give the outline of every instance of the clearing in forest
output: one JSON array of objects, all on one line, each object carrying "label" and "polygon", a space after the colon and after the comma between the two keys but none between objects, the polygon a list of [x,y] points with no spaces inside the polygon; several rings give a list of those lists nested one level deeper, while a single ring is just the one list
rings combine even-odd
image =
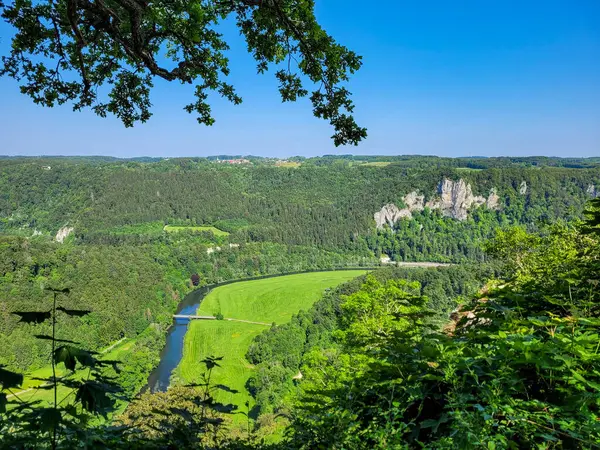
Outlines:
[{"label": "clearing in forest", "polygon": [[386,167],[390,165],[392,163],[390,162],[383,161],[380,161],[376,162],[366,162],[361,164],[362,166],[379,167]]},{"label": "clearing in forest", "polygon": [[[289,321],[293,315],[303,309],[307,310],[319,299],[327,288],[333,288],[356,277],[365,274],[366,270],[351,270],[310,273],[282,276],[258,280],[244,281],[218,287],[209,293],[202,302],[198,310],[198,315],[214,315],[219,312],[226,318],[230,318],[281,324]],[[253,370],[252,365],[246,360],[245,355],[253,338],[269,327],[261,325],[220,320],[212,321],[202,321],[196,320],[191,322],[185,337],[183,356],[177,371],[178,376],[186,383],[197,382],[206,368],[200,361],[208,356],[225,357],[220,363],[221,367],[214,370],[211,384],[223,384],[240,392],[239,394],[224,393],[218,399],[225,403],[233,403],[244,411],[244,403],[251,398],[246,390],[245,385]]]},{"label": "clearing in forest", "polygon": [[310,308],[322,295],[325,289],[331,288],[365,273],[365,270],[350,270],[348,271],[335,271],[308,273],[282,276],[264,279],[239,282],[217,287],[206,296],[198,309],[198,315],[215,315],[220,313],[226,318],[240,319],[259,322],[282,324],[289,321],[293,315],[301,310]]},{"label": "clearing in forest", "polygon": [[218,237],[223,236],[227,236],[230,234],[227,232],[219,229],[213,226],[178,226],[166,225],[164,227],[164,231],[169,233],[176,232],[184,231],[205,232],[211,232],[214,236]]}]

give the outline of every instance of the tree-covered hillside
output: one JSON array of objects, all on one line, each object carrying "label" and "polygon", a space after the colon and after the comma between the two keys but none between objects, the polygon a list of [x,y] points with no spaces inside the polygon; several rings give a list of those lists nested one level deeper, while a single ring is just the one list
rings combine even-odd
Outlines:
[{"label": "tree-covered hillside", "polygon": [[[219,435],[219,446],[235,435],[281,433],[279,415],[286,415],[293,445],[331,447],[331,438],[360,449],[352,434],[358,429],[372,446],[386,447],[388,442],[377,437],[393,431],[401,443],[430,442],[433,448],[464,444],[468,430],[456,440],[448,439],[446,421],[462,421],[456,411],[467,411],[466,424],[509,428],[515,424],[492,410],[512,406],[509,399],[470,391],[469,357],[500,358],[508,368],[510,352],[525,351],[524,327],[545,327],[527,317],[540,315],[562,327],[573,317],[594,317],[594,305],[583,301],[585,282],[595,280],[596,240],[592,221],[586,228],[579,225],[586,204],[599,193],[600,173],[595,160],[500,159],[370,158],[322,158],[285,160],[246,158],[239,165],[209,159],[115,160],[100,158],[8,158],[0,160],[0,339],[0,379],[3,389],[47,389],[49,362],[61,359],[80,368],[97,363],[75,349],[51,353],[56,343],[80,346],[99,355],[124,341],[127,355],[114,379],[130,397],[139,391],[156,362],[175,308],[184,295],[198,286],[257,276],[346,267],[372,267],[402,261],[437,261],[457,264],[437,269],[388,268],[326,294],[310,311],[297,314],[290,323],[269,329],[252,343],[246,358],[257,369],[246,387],[253,396],[247,429]],[[205,415],[207,403],[182,402],[180,395],[200,395],[193,389],[156,397],[147,393],[123,420],[131,427],[146,430],[138,436],[121,434],[111,445],[140,446],[174,445],[174,426],[184,426],[195,443],[207,436],[204,426],[189,432],[188,419],[198,426],[198,404]],[[580,439],[584,432],[595,433],[589,415],[565,413],[566,404],[545,395],[535,399],[561,417],[560,431],[549,435],[556,439]],[[518,373],[503,373],[503,385],[541,386],[547,379],[571,395],[571,384],[555,379],[556,368],[532,366],[526,356]],[[399,364],[423,382],[406,385],[397,407],[384,409],[373,385],[395,392],[399,381],[386,371]],[[530,404],[519,406],[520,420],[534,422],[544,429],[557,426]],[[184,403],[193,413],[166,425],[155,413],[156,407],[178,408]],[[420,415],[414,395],[434,389],[436,414]],[[486,326],[472,328],[472,313],[496,318],[502,329],[488,339]],[[419,361],[399,356],[405,349],[431,347],[436,360]],[[454,313],[468,318],[444,332],[449,313],[461,302],[480,312],[464,311]],[[57,312],[51,307],[55,285],[69,288]],[[361,406],[345,400],[347,383],[357,385]],[[9,414],[8,428],[31,435],[18,416]],[[477,438],[500,446],[512,438],[503,430],[497,439],[485,434]],[[514,348],[494,347],[501,333],[514,335]],[[487,282],[492,302],[469,301]],[[499,365],[479,371],[491,393],[494,388],[491,376]],[[541,330],[533,332],[540,355],[547,344]],[[572,366],[587,381],[583,372],[596,370],[593,357],[587,366]],[[227,424],[226,410],[214,412],[220,428]],[[403,212],[392,220],[381,220],[381,211]],[[314,402],[326,406],[327,418],[312,410]],[[472,409],[471,395],[486,412],[484,417]],[[8,390],[0,394],[0,407],[13,396]],[[146,428],[147,423],[163,425],[159,434]],[[554,341],[556,354],[565,360],[564,348]],[[593,378],[584,394],[595,398]],[[33,409],[32,414],[55,414],[52,409]],[[582,322],[586,340],[593,322]],[[243,446],[258,447],[258,441],[244,440]],[[77,385],[83,378],[65,378],[65,382]],[[26,373],[24,382],[7,373]],[[74,411],[61,409],[61,421]],[[398,416],[383,420],[388,409]],[[108,438],[102,426],[93,432]],[[449,376],[458,370],[463,378],[457,380]],[[53,316],[50,322],[30,318]],[[394,431],[381,426],[388,419]],[[508,319],[523,315],[523,323]]]},{"label": "tree-covered hillside", "polygon": [[[38,232],[54,234],[65,225],[73,227],[76,240],[86,243],[119,243],[125,240],[150,241],[158,236],[144,225],[154,223],[217,227],[230,233],[229,243],[273,242],[289,245],[309,245],[337,252],[386,253],[398,260],[429,259],[447,261],[483,258],[480,245],[497,227],[522,223],[533,229],[544,223],[581,217],[583,205],[600,191],[600,171],[596,168],[582,169],[555,167],[533,160],[525,168],[509,159],[496,161],[484,169],[472,169],[473,160],[437,160],[430,158],[393,159],[388,165],[378,166],[339,159],[323,166],[318,159],[302,161],[300,167],[278,167],[269,160],[256,159],[249,164],[234,166],[201,159],[179,159],[150,162],[50,159],[9,159],[0,163],[0,230],[28,235]],[[372,216],[386,204],[402,205],[404,196],[413,191],[422,194],[426,201],[437,197],[439,184],[444,180],[463,180],[472,186],[473,194],[487,196],[492,189],[498,194],[498,209],[475,208],[462,224],[427,209],[399,223],[393,233],[376,230]],[[595,161],[581,160],[580,166],[595,166]],[[520,193],[524,182],[527,192]]]}]

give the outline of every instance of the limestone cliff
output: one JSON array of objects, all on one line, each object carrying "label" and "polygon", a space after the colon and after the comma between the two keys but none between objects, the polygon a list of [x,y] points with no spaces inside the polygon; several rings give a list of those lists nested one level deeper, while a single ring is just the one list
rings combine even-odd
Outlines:
[{"label": "limestone cliff", "polygon": [[374,214],[374,218],[376,222],[378,228],[383,228],[384,225],[387,224],[391,227],[399,220],[403,217],[412,218],[411,212],[407,209],[399,209],[396,205],[392,204],[387,204],[382,207],[382,209]]},{"label": "limestone cliff", "polygon": [[600,197],[600,191],[594,184],[590,184],[587,189],[586,191],[588,195],[589,195],[593,198],[597,198]]},{"label": "limestone cliff", "polygon": [[486,205],[488,209],[497,210],[499,209],[500,198],[497,194],[496,188],[492,188],[488,197],[486,201]]},{"label": "limestone cliff", "polygon": [[444,216],[451,217],[458,220],[466,220],[469,209],[485,205],[490,209],[499,209],[500,205],[500,199],[495,189],[491,190],[489,196],[486,198],[482,196],[474,196],[471,185],[467,183],[462,179],[456,182],[445,178],[438,186],[437,195],[425,204],[424,200],[424,196],[414,192],[408,194],[402,199],[406,206],[403,210],[391,203],[386,205],[379,211],[374,214],[374,218],[376,222],[377,228],[382,228],[386,223],[391,227],[399,220],[403,218],[412,218],[412,212],[423,210],[425,206],[431,209],[439,209]]},{"label": "limestone cliff", "polygon": [[525,195],[527,192],[528,187],[526,181],[522,181],[519,188],[519,192],[521,195]]},{"label": "limestone cliff", "polygon": [[438,186],[438,191],[439,197],[430,200],[426,205],[431,209],[440,209],[443,215],[449,217],[459,220],[465,220],[469,209],[474,206],[478,207],[486,203],[486,198],[481,196],[473,196],[471,185],[467,183],[462,179],[456,182],[445,178]]},{"label": "limestone cliff", "polygon": [[65,226],[58,230],[58,231],[55,237],[55,241],[61,243],[63,243],[66,238],[74,231],[74,228]]}]

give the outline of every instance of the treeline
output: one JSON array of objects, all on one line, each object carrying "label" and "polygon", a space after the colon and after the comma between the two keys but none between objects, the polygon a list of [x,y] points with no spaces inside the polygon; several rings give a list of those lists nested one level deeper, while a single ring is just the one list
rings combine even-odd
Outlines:
[{"label": "treeline", "polygon": [[[342,305],[347,297],[359,291],[366,280],[364,276],[348,282],[328,293],[308,311],[304,311],[294,316],[289,323],[272,327],[255,338],[248,351],[247,356],[248,361],[255,365],[255,373],[248,382],[248,388],[256,402],[257,413],[263,414],[289,412],[289,407],[293,402],[293,393],[297,391],[294,378],[307,361],[306,357],[316,351],[338,346],[334,331],[340,328],[344,313]],[[472,266],[466,265],[427,269],[417,268],[390,268],[374,271],[368,276],[382,283],[392,280],[405,280],[418,283],[418,294],[427,297],[427,307],[436,313],[435,320],[441,323],[447,322],[450,312],[458,306],[460,302],[476,294],[482,287],[482,281],[494,276],[497,269],[492,265],[482,265]]]},{"label": "treeline", "polygon": [[[404,164],[402,159],[384,167],[343,164],[304,164],[296,169],[257,164],[246,167],[236,167],[195,159],[164,160],[153,162],[121,161],[95,161],[89,164],[81,161],[55,160],[50,167],[29,159],[0,163],[0,231],[30,236],[36,232],[52,234],[65,225],[74,226],[76,241],[93,244],[145,244],[154,240],[162,231],[144,229],[145,224],[183,223],[190,225],[220,225],[231,233],[228,243],[273,242],[293,246],[314,246],[340,253],[350,252],[363,254],[388,253],[400,260],[427,259],[454,261],[483,258],[480,249],[482,240],[492,235],[496,228],[514,224],[527,224],[533,231],[540,224],[580,218],[584,203],[599,191],[594,186],[600,186],[600,172],[596,169],[569,169],[546,166],[533,167],[533,160],[525,168],[513,167],[513,162],[503,159],[481,171],[456,167],[457,161],[423,157],[406,159],[412,164]],[[387,203],[402,205],[403,195],[418,190],[428,199],[435,197],[438,184],[445,178],[463,179],[471,184],[475,195],[486,195],[495,188],[500,198],[498,211],[487,211],[485,207],[472,211],[466,224],[442,218],[439,212],[418,214],[414,222],[399,224],[394,236],[377,233],[372,215]],[[527,188],[521,193],[524,182]]]},{"label": "treeline", "polygon": [[600,270],[600,200],[596,200],[585,223],[576,227],[557,224],[542,234],[527,233],[523,228],[511,228],[498,233],[486,248],[502,262],[500,276],[488,282],[485,290],[465,303],[443,330],[430,318],[435,316],[417,284],[402,280],[382,280],[369,276],[356,292],[344,297],[339,307],[339,318],[330,334],[335,337],[334,344],[317,347],[304,356],[299,394],[292,403],[288,444],[295,448],[596,448],[600,442],[598,403],[600,392],[598,337],[600,318],[597,276]]},{"label": "treeline", "polygon": [[131,245],[92,245],[56,244],[44,238],[0,237],[0,337],[5,343],[0,350],[0,363],[14,369],[31,370],[46,365],[49,345],[35,339],[33,335],[47,332],[48,325],[33,325],[17,326],[18,318],[12,311],[42,311],[48,309],[52,296],[44,289],[59,280],[70,287],[70,307],[77,309],[88,309],[93,312],[84,318],[64,317],[65,323],[59,323],[63,338],[79,342],[90,350],[99,350],[124,337],[136,337],[149,327],[157,327],[163,333],[172,321],[171,315],[184,295],[192,289],[191,274],[199,274],[199,286],[230,280],[265,275],[352,266],[374,266],[376,260],[358,255],[342,255],[311,247],[293,247],[271,243],[253,243],[231,248],[226,246],[211,253],[201,237],[189,236],[180,237],[175,234],[149,244]]}]

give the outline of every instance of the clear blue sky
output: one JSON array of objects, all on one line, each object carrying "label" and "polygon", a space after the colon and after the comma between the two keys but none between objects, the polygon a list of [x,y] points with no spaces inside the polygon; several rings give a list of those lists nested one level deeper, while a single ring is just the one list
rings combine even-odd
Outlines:
[{"label": "clear blue sky", "polygon": [[[329,137],[333,133],[327,124],[313,117],[308,99],[297,104],[281,104],[273,74],[256,75],[255,66],[234,29],[231,35],[231,80],[245,100],[242,106],[234,106],[215,97],[214,112],[217,123],[211,128],[197,125],[193,117],[181,110],[191,92],[191,87],[158,82],[152,97],[155,114],[149,122],[127,130],[115,119],[102,119],[89,112],[73,113],[68,106],[45,110],[19,94],[15,81],[0,78],[0,154],[36,155],[40,154],[138,156],[179,156],[225,154],[250,154],[268,156],[312,155],[342,153],[371,154],[431,154],[449,156],[502,155],[600,156],[600,0],[451,0],[366,2],[355,0],[316,0],[318,17],[329,33],[364,57],[364,66],[351,82],[359,123],[369,128],[369,138],[357,147],[335,148]],[[0,24],[0,53],[6,52],[10,30],[5,23]]]}]

